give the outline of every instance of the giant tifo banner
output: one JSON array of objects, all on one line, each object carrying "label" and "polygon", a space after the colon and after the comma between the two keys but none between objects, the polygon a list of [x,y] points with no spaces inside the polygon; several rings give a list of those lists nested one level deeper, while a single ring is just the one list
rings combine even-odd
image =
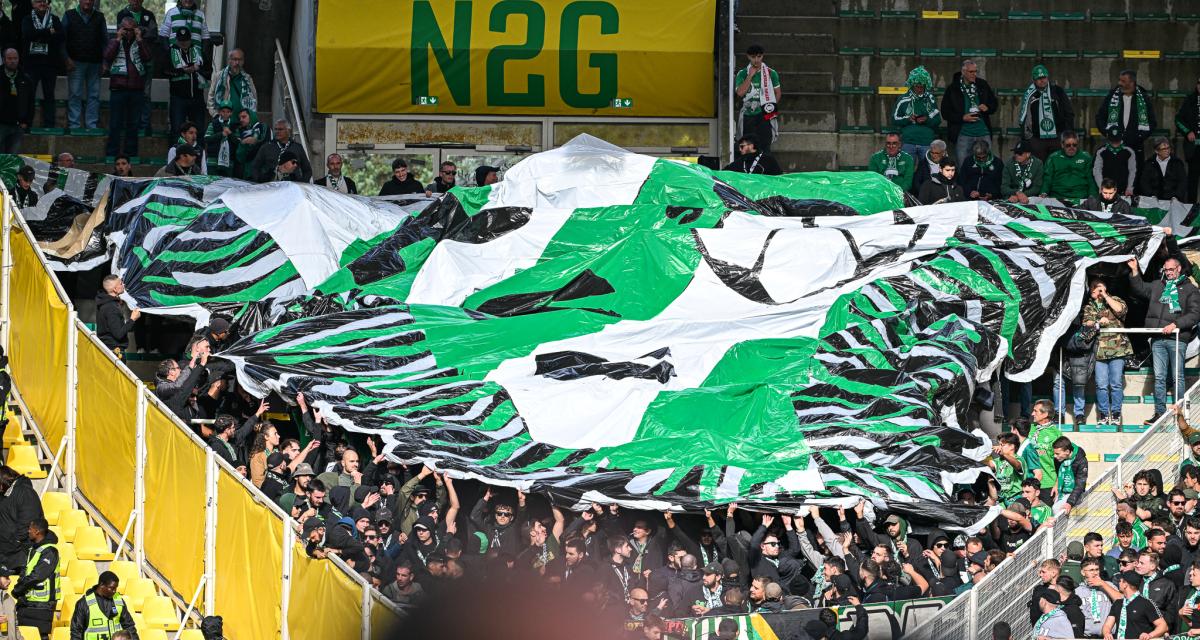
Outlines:
[{"label": "giant tifo banner", "polygon": [[715,0],[359,0],[324,0],[320,3],[316,39],[316,93],[318,110],[329,113],[391,114],[404,113],[500,115],[608,115],[670,117],[713,117],[713,56]]}]

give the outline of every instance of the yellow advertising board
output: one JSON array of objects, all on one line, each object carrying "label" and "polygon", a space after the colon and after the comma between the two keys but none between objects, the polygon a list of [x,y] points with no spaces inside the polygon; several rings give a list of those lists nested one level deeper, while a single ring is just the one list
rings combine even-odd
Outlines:
[{"label": "yellow advertising board", "polygon": [[316,40],[316,99],[319,112],[362,114],[585,115],[660,117],[710,117],[714,116],[713,51],[716,0],[322,0],[319,9]]}]

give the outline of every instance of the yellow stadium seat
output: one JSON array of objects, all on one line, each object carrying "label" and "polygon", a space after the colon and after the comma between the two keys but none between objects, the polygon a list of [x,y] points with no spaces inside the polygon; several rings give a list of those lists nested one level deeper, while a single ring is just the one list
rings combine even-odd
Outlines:
[{"label": "yellow stadium seat", "polygon": [[177,630],[180,626],[177,612],[171,600],[165,596],[156,595],[146,599],[143,605],[142,613],[148,628],[172,631]]},{"label": "yellow stadium seat", "polygon": [[28,444],[23,433],[18,419],[11,415],[7,420],[2,439],[3,447],[8,448],[14,446]]},{"label": "yellow stadium seat", "polygon": [[148,627],[139,626],[137,630],[138,634],[140,640],[170,640],[170,637],[165,630]]},{"label": "yellow stadium seat", "polygon": [[143,606],[147,598],[157,595],[157,592],[153,583],[149,578],[141,577],[137,577],[132,580],[130,585],[121,593],[132,610],[139,613],[143,612]]},{"label": "yellow stadium seat", "polygon": [[59,554],[59,560],[58,571],[60,576],[65,576],[68,567],[71,561],[76,559],[77,555],[73,544],[60,542],[56,544]]},{"label": "yellow stadium seat", "polygon": [[198,629],[191,628],[183,630],[178,640],[205,640],[202,632]]},{"label": "yellow stadium seat", "polygon": [[75,610],[77,602],[82,598],[82,594],[72,594],[59,599],[59,618],[55,622],[55,626],[63,625],[64,626],[69,626],[71,618]]},{"label": "yellow stadium seat", "polygon": [[76,531],[74,538],[74,545],[78,558],[96,561],[112,561],[115,556],[103,531],[98,526],[81,526]]},{"label": "yellow stadium seat", "polygon": [[39,461],[36,447],[32,445],[16,445],[9,448],[6,460],[6,464],[13,469],[31,479],[40,479],[45,478],[49,475],[46,470],[42,468]]},{"label": "yellow stadium seat", "polygon": [[94,586],[98,579],[98,572],[94,561],[85,559],[76,558],[72,560],[68,568],[67,575],[75,585],[84,587],[83,592],[88,587]]},{"label": "yellow stadium seat", "polygon": [[144,617],[139,613],[135,611],[131,611],[130,614],[132,620],[139,631],[139,635],[144,627],[145,629]]},{"label": "yellow stadium seat", "polygon": [[118,586],[118,591],[123,594],[125,589],[135,578],[139,576],[139,572],[135,564],[131,561],[117,560],[113,560],[107,569],[117,575],[119,581]]},{"label": "yellow stadium seat", "polygon": [[59,534],[60,540],[68,542],[73,542],[76,531],[80,526],[90,526],[86,513],[78,509],[72,509],[60,513],[58,526],[62,532]]},{"label": "yellow stadium seat", "polygon": [[59,581],[60,587],[60,595],[59,599],[61,600],[70,595],[81,593],[82,589],[78,588],[78,586],[70,577],[62,576]]},{"label": "yellow stadium seat", "polygon": [[40,632],[37,627],[29,626],[18,626],[18,632],[22,638],[40,638]]},{"label": "yellow stadium seat", "polygon": [[50,640],[70,640],[70,631],[68,626],[54,628],[50,637]]},{"label": "yellow stadium seat", "polygon": [[41,497],[41,502],[45,518],[50,525],[57,525],[61,512],[74,508],[69,495],[63,492],[49,491]]}]

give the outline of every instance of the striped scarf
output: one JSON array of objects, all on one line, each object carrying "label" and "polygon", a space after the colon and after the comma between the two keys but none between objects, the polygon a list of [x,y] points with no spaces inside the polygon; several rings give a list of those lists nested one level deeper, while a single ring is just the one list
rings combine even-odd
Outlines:
[{"label": "striped scarf", "polygon": [[1178,313],[1181,309],[1179,298],[1179,286],[1186,276],[1180,275],[1179,277],[1165,281],[1164,287],[1159,299],[1160,303],[1167,305],[1171,313]]},{"label": "striped scarf", "polygon": [[[1124,130],[1120,119],[1120,115],[1123,93],[1119,87],[1113,91],[1107,106],[1106,132],[1113,129]],[[1147,101],[1143,92],[1140,88],[1135,86],[1132,103],[1136,111],[1136,121],[1138,131],[1149,132],[1148,111]]]}]

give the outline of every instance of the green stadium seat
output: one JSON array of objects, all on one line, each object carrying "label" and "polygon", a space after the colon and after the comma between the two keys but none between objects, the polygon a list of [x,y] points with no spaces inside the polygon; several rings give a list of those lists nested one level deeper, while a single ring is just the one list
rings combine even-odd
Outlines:
[{"label": "green stadium seat", "polygon": [[1052,21],[1082,21],[1086,19],[1086,14],[1083,12],[1061,11],[1052,11],[1049,15],[1049,19]]},{"label": "green stadium seat", "polygon": [[1042,20],[1044,16],[1041,11],[1010,11],[1006,17],[1010,20],[1027,20],[1038,21]]},{"label": "green stadium seat", "polygon": [[991,48],[975,48],[967,49],[965,48],[961,50],[961,55],[965,58],[981,58],[996,57],[998,52],[997,49]]},{"label": "green stadium seat", "polygon": [[33,127],[28,131],[32,135],[41,135],[60,136],[65,135],[65,129],[60,127],[47,128],[41,127]]},{"label": "green stadium seat", "polygon": [[1091,11],[1091,19],[1094,21],[1126,21],[1128,17],[1125,12],[1111,11]]},{"label": "green stadium seat", "polygon": [[924,57],[955,57],[957,54],[957,50],[953,48],[921,48],[918,54]]},{"label": "green stadium seat", "polygon": [[1081,52],[1083,58],[1115,58],[1120,57],[1121,53],[1119,50],[1085,50]]},{"label": "green stadium seat", "polygon": [[843,47],[839,49],[839,55],[866,55],[870,56],[875,54],[875,48],[853,47]]},{"label": "green stadium seat", "polygon": [[886,57],[911,56],[915,56],[915,51],[910,48],[879,48],[879,56]]},{"label": "green stadium seat", "polygon": [[877,130],[873,127],[869,126],[843,126],[838,129],[839,134],[874,134]]},{"label": "green stadium seat", "polygon": [[1001,13],[994,11],[968,11],[963,13],[963,19],[973,20],[992,21],[1001,19]]},{"label": "green stadium seat", "polygon": [[1002,56],[1006,58],[1034,58],[1038,57],[1038,50],[1016,49],[1006,49],[1002,51]]},{"label": "green stadium seat", "polygon": [[1044,58],[1065,59],[1074,59],[1079,57],[1079,51],[1075,50],[1059,49],[1053,50],[1043,50],[1041,53]]},{"label": "green stadium seat", "polygon": [[1103,457],[1105,463],[1113,463],[1117,461],[1120,457],[1121,453],[1105,453]]},{"label": "green stadium seat", "polygon": [[1082,97],[1103,97],[1107,95],[1109,91],[1109,89],[1080,88],[1075,91],[1077,96]]},{"label": "green stadium seat", "polygon": [[875,18],[875,12],[868,10],[840,10],[838,16],[843,19],[850,18],[860,19],[867,18]]},{"label": "green stadium seat", "polygon": [[1200,59],[1200,50],[1195,51],[1167,51],[1163,52],[1163,58],[1168,59],[1182,59],[1191,60]]},{"label": "green stadium seat", "polygon": [[880,13],[880,19],[916,19],[918,15],[916,11],[900,10],[882,10]]},{"label": "green stadium seat", "polygon": [[875,94],[875,88],[867,86],[841,86],[837,89],[840,94],[860,95],[867,94],[865,95]]},{"label": "green stadium seat", "polygon": [[995,93],[999,96],[1007,97],[1018,96],[1023,96],[1025,92],[1026,88],[996,88]]},{"label": "green stadium seat", "polygon": [[1114,433],[1118,432],[1118,425],[1109,425],[1083,424],[1085,425],[1080,425],[1077,431],[1081,433]]},{"label": "green stadium seat", "polygon": [[840,167],[839,171],[868,171],[868,166],[864,165],[848,165]]},{"label": "green stadium seat", "polygon": [[1161,22],[1170,21],[1171,17],[1168,13],[1158,12],[1137,12],[1135,11],[1132,16],[1134,22],[1148,22],[1152,21]]},{"label": "green stadium seat", "polygon": [[1200,13],[1176,13],[1175,18],[1177,22],[1200,22]]},{"label": "green stadium seat", "polygon": [[1018,127],[1010,127],[1004,129],[1003,132],[1006,137],[1016,137],[1022,135],[1022,129]]}]

